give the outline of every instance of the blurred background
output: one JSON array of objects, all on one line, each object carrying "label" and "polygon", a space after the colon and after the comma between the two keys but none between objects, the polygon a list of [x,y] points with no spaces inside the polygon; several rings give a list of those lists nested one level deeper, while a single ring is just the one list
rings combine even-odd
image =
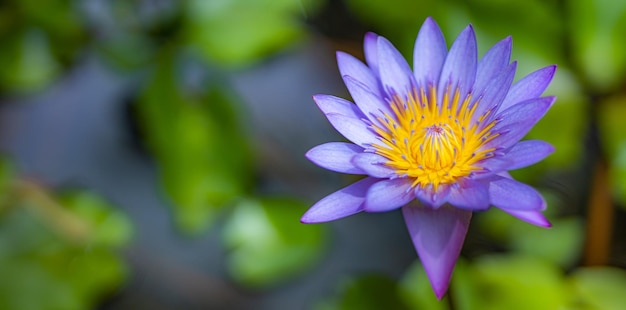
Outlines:
[{"label": "blurred background", "polygon": [[[626,200],[626,2],[618,0],[525,1],[481,0],[186,0],[3,0],[0,5],[0,301],[0,310],[90,309],[115,310],[142,309],[623,309],[626,301]],[[514,172],[515,177],[538,188],[550,203],[546,214],[553,224],[551,229],[536,228],[496,210],[475,214],[447,297],[437,303],[410,240],[399,211],[380,214],[360,214],[326,224],[300,225],[299,218],[312,203],[354,181],[355,177],[326,171],[306,161],[303,153],[319,143],[342,140],[311,101],[313,94],[324,93],[350,98],[336,69],[335,50],[342,50],[362,58],[362,38],[368,30],[387,37],[411,60],[414,39],[426,16],[433,16],[442,28],[449,44],[469,22],[476,28],[480,55],[508,34],[513,36],[513,59],[519,60],[517,79],[544,66],[557,63],[559,70],[546,94],[559,96],[556,105],[527,137],[549,141],[558,151],[537,165]]]}]

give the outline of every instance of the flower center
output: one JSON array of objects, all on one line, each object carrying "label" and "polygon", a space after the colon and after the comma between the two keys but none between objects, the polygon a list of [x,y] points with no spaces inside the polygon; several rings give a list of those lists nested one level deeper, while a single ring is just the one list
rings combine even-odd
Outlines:
[{"label": "flower center", "polygon": [[493,156],[494,148],[482,147],[498,135],[491,132],[496,121],[486,121],[491,111],[486,112],[478,118],[473,117],[479,102],[471,103],[471,93],[461,100],[458,90],[452,93],[447,89],[438,105],[436,88],[432,87],[427,92],[421,88],[408,95],[406,100],[396,95],[389,101],[393,116],[386,114],[378,119],[380,123],[372,125],[375,131],[381,138],[381,144],[374,144],[375,152],[389,159],[385,164],[395,170],[398,176],[414,178],[413,187],[432,187],[436,190],[439,185],[455,183],[459,178],[467,176],[476,171],[483,170],[479,162]]}]

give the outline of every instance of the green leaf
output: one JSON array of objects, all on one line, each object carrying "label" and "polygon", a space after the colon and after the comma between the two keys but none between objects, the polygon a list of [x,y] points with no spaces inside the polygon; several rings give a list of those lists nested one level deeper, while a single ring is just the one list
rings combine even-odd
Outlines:
[{"label": "green leaf", "polygon": [[303,22],[297,22],[297,15],[302,14],[312,14],[306,11],[314,10],[318,1],[312,0],[301,1],[283,0],[216,0],[210,1],[195,0],[187,2],[186,12],[188,17],[186,32],[187,41],[196,48],[210,61],[229,66],[239,66],[248,64],[281,48],[299,38],[304,34]]},{"label": "green leaf", "polygon": [[119,232],[113,232],[114,238],[110,237],[110,230],[119,229],[123,232],[128,231],[129,222],[118,215],[99,199],[90,194],[76,194],[67,205],[62,207],[88,225],[88,231],[94,233],[92,238],[78,242],[58,233],[55,223],[50,222],[48,217],[55,213],[48,210],[53,206],[28,207],[36,203],[49,204],[38,196],[23,203],[18,203],[0,217],[0,272],[4,280],[0,283],[0,309],[25,310],[93,309],[102,297],[119,287],[126,276],[126,271],[123,261],[112,246],[120,246],[127,241],[127,236],[121,236]]},{"label": "green leaf", "polygon": [[513,251],[529,256],[541,258],[564,267],[571,267],[579,260],[584,238],[584,222],[579,218],[559,218],[552,220],[552,227],[548,229],[534,226],[520,222],[526,225],[516,225],[512,226],[511,239],[511,247]]},{"label": "green leaf", "polygon": [[0,82],[2,86],[12,91],[23,91],[40,88],[50,82],[53,78],[57,76],[59,69],[59,65],[51,53],[48,38],[42,31],[31,29],[30,31],[18,32],[7,37],[2,38],[3,47],[0,51],[0,61],[3,65],[0,68]]},{"label": "green leaf", "polygon": [[619,87],[626,73],[626,43],[623,38],[626,31],[626,2],[610,0],[574,0],[569,2],[570,20],[575,21],[571,23],[571,28],[569,32],[574,46],[570,49],[577,64],[583,71],[585,82],[597,90],[606,91]]},{"label": "green leaf", "polygon": [[593,267],[589,268],[581,268],[574,271],[569,278],[570,283],[573,288],[575,298],[572,303],[580,306],[577,309],[591,309],[614,310],[623,309],[626,304],[626,270],[611,267]]},{"label": "green leaf", "polygon": [[[516,254],[542,259],[566,268],[572,267],[578,260],[583,244],[583,223],[581,219],[576,217],[564,218],[549,218],[552,224],[551,228],[538,227],[520,220],[496,208],[493,208],[487,212],[476,216],[475,223],[490,237],[495,241]],[[555,196],[544,194],[551,208],[557,208]]]},{"label": "green leaf", "polygon": [[562,309],[567,305],[570,297],[569,292],[565,284],[562,272],[558,267],[543,260],[517,255],[482,257],[473,263],[467,273],[460,273],[465,277],[463,286],[455,284],[453,290],[470,290],[467,294],[455,294],[454,304],[461,310],[475,310],[506,309],[511,310],[522,309]]},{"label": "green leaf", "polygon": [[229,271],[235,280],[244,285],[251,287],[261,287],[274,284],[285,280],[311,267],[319,258],[324,246],[324,225],[304,225],[298,221],[308,206],[295,200],[274,198],[258,200],[244,200],[235,207],[231,216],[225,225],[223,239],[225,246],[229,249],[228,260]]},{"label": "green leaf", "polygon": [[204,84],[202,91],[194,91],[179,85],[177,79],[176,52],[167,49],[158,60],[158,65],[151,80],[141,95],[136,105],[138,120],[149,149],[155,158],[160,170],[161,182],[174,205],[175,219],[181,228],[187,232],[196,232],[206,228],[212,221],[221,207],[243,194],[251,179],[251,162],[247,139],[241,128],[238,111],[232,98],[226,91],[224,85]]},{"label": "green leaf", "polygon": [[63,193],[58,201],[73,214],[86,222],[90,228],[90,236],[88,242],[93,244],[111,247],[118,247],[127,244],[131,239],[133,232],[133,227],[131,222],[125,215],[118,211],[116,211],[105,201],[101,197],[89,192],[83,191],[76,191],[72,192]]}]

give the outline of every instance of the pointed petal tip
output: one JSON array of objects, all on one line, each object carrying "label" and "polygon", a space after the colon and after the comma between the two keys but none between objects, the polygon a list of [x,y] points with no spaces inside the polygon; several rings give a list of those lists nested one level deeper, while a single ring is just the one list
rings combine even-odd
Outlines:
[{"label": "pointed petal tip", "polygon": [[555,64],[553,64],[538,70],[545,70],[547,84],[549,84],[553,78],[556,72],[558,66]]},{"label": "pointed petal tip", "polygon": [[373,32],[366,32],[364,38],[365,36],[365,40],[372,39],[377,39],[378,36],[379,38],[379,35]]},{"label": "pointed petal tip", "polygon": [[530,224],[544,228],[552,228],[552,225],[549,220],[545,217],[541,211],[526,211],[522,210],[500,209],[503,211],[517,218]]},{"label": "pointed petal tip", "polygon": [[342,51],[336,51],[335,54],[337,62],[340,62],[340,58],[345,57],[346,57],[347,53]]},{"label": "pointed petal tip", "polygon": [[[462,40],[460,39],[466,40],[470,40],[470,42],[473,42],[473,45],[476,45],[476,37],[474,28],[472,24],[470,23],[461,31],[455,40],[455,42]],[[453,44],[454,45],[454,41]]]},{"label": "pointed petal tip", "polygon": [[309,150],[304,154],[304,157],[310,161],[311,161],[311,156],[312,150],[314,153],[313,148]]},{"label": "pointed petal tip", "polygon": [[430,27],[434,27],[438,29],[439,29],[439,27],[436,21],[430,16],[428,16],[425,20],[423,24],[422,23],[422,28],[424,28],[426,26]]},{"label": "pointed petal tip", "polygon": [[317,216],[309,214],[312,212],[307,211],[300,219],[300,223],[305,224],[318,224],[327,222],[332,221],[332,219],[328,220],[322,220],[316,219],[316,217]]},{"label": "pointed petal tip", "polygon": [[330,96],[331,95],[325,94],[316,94],[312,96],[312,98],[316,103],[321,100],[324,100]]},{"label": "pointed petal tip", "polygon": [[552,64],[552,65],[547,66],[540,69],[534,72],[538,72],[543,71],[545,75],[546,83],[546,85],[549,85],[555,74],[558,67],[556,64]]},{"label": "pointed petal tip", "polygon": [[321,223],[318,221],[316,221],[311,218],[310,213],[308,210],[300,219],[300,223],[305,224],[312,224]]},{"label": "pointed petal tip", "polygon": [[444,285],[446,286],[442,286],[438,288],[433,287],[433,290],[437,299],[437,300],[441,301],[441,300],[445,295],[447,291],[448,287],[448,284]]}]

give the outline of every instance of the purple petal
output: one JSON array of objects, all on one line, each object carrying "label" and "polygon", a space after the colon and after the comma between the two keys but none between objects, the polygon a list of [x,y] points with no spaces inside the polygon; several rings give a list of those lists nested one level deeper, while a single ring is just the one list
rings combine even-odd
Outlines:
[{"label": "purple petal", "polygon": [[447,48],[444,36],[439,27],[433,19],[428,17],[423,24],[419,32],[415,43],[414,52],[414,74],[418,86],[423,87],[425,91],[428,91],[428,86],[435,86],[439,80],[440,73],[447,54]]},{"label": "purple petal", "polygon": [[471,24],[461,32],[451,47],[449,52],[443,65],[442,71],[438,87],[438,98],[443,98],[443,94],[447,91],[453,92],[458,88],[460,92],[461,98],[464,98],[473,85],[476,77],[477,55],[477,51],[475,34]]},{"label": "purple petal", "polygon": [[487,143],[482,147],[487,148],[495,147],[505,149],[512,146],[527,134],[530,130],[545,114],[555,101],[556,97],[542,97],[525,101],[510,107],[500,113],[497,117],[499,123],[495,125],[492,131],[500,134],[495,138]]},{"label": "purple petal", "polygon": [[364,45],[364,52],[366,61],[368,65],[371,69],[374,75],[378,77],[379,75],[378,56],[377,45],[378,35],[374,33],[369,32],[365,34]]},{"label": "purple petal", "polygon": [[317,223],[330,221],[338,219],[363,211],[363,205],[365,201],[366,194],[371,185],[377,181],[376,179],[367,177],[327,196],[316,203],[305,213],[301,219],[301,223]]},{"label": "purple petal", "polygon": [[425,206],[411,204],[402,208],[405,221],[414,245],[435,293],[438,299],[441,299],[447,290],[455,264],[459,255],[467,232],[472,214],[471,211],[458,209],[446,204],[436,210]]},{"label": "purple petal", "polygon": [[[381,95],[380,91],[379,82],[377,78],[370,69],[366,65],[356,58],[346,53],[342,52],[337,52],[337,61],[340,72],[342,76],[349,76],[363,84],[368,89],[375,94],[380,97]],[[349,89],[351,93],[353,92]]]},{"label": "purple petal", "polygon": [[383,99],[364,84],[360,82],[351,76],[344,76],[344,81],[352,96],[356,104],[363,113],[373,122],[378,122],[378,117],[382,117],[384,114],[393,115],[393,114],[389,106]]},{"label": "purple petal", "polygon": [[503,70],[508,66],[510,61],[512,40],[510,36],[497,43],[490,49],[485,54],[479,62],[477,67],[476,80],[474,84],[474,92],[482,92],[482,89],[487,86],[487,84]]},{"label": "purple petal", "polygon": [[487,185],[486,185],[479,181],[470,179],[464,179],[451,186],[448,202],[454,206],[459,208],[473,210],[483,210],[489,208],[489,193]]},{"label": "purple petal", "polygon": [[389,178],[395,175],[395,170],[385,165],[388,160],[384,157],[380,155],[372,153],[360,153],[352,158],[352,165],[353,165],[370,176],[378,178]]},{"label": "purple petal", "polygon": [[396,48],[385,37],[378,37],[377,43],[380,78],[384,88],[388,95],[398,94],[404,97],[407,94],[412,91],[415,84],[413,74],[407,62]]},{"label": "purple petal", "polygon": [[365,172],[357,167],[352,163],[352,159],[354,156],[363,152],[363,148],[354,144],[341,142],[330,142],[328,143],[322,144],[315,147],[308,151],[305,155],[309,160],[321,167],[338,172],[352,174],[365,174]]},{"label": "purple petal", "polygon": [[330,95],[319,94],[312,97],[322,112],[327,115],[330,114],[338,114],[358,119],[365,119],[365,116],[354,103],[344,99]]},{"label": "purple petal", "polygon": [[440,184],[438,189],[436,192],[431,188],[423,188],[419,186],[415,188],[415,195],[421,202],[434,208],[438,208],[442,205],[447,202],[450,192],[450,186],[446,184]]},{"label": "purple petal", "polygon": [[511,163],[507,170],[514,170],[532,165],[542,160],[549,155],[554,152],[555,148],[550,144],[546,142],[538,140],[528,140],[524,141],[521,141],[516,144],[504,155],[504,159]]},{"label": "purple petal", "polygon": [[490,182],[489,183],[489,194],[491,203],[495,206],[504,210],[513,210],[536,211],[544,210],[546,207],[546,203],[540,193],[538,192],[532,187],[528,185],[509,178],[499,178]]},{"label": "purple petal", "polygon": [[413,191],[411,191],[411,180],[406,178],[396,178],[398,179],[383,180],[371,186],[367,194],[365,206],[365,212],[380,212],[389,211],[400,207],[406,204],[415,198]]},{"label": "purple petal", "polygon": [[490,80],[483,92],[480,96],[477,107],[472,117],[473,121],[477,121],[483,114],[489,110],[491,110],[489,117],[485,120],[483,120],[483,124],[486,125],[490,123],[490,119],[494,118],[498,107],[507,94],[515,75],[517,63],[513,62],[498,74],[494,79]]},{"label": "purple petal", "polygon": [[378,141],[374,133],[370,130],[368,125],[361,120],[350,117],[348,117],[338,114],[328,114],[327,118],[333,127],[346,138],[354,143],[363,147],[368,147],[373,143]]},{"label": "purple petal", "polygon": [[550,222],[546,218],[540,211],[513,210],[509,209],[501,209],[504,211],[517,218],[534,225],[546,228],[548,228],[552,226]]},{"label": "purple petal", "polygon": [[541,95],[548,86],[552,79],[556,70],[556,65],[552,65],[538,70],[526,76],[518,81],[512,86],[502,104],[501,109],[505,109],[520,102],[541,96]]}]

